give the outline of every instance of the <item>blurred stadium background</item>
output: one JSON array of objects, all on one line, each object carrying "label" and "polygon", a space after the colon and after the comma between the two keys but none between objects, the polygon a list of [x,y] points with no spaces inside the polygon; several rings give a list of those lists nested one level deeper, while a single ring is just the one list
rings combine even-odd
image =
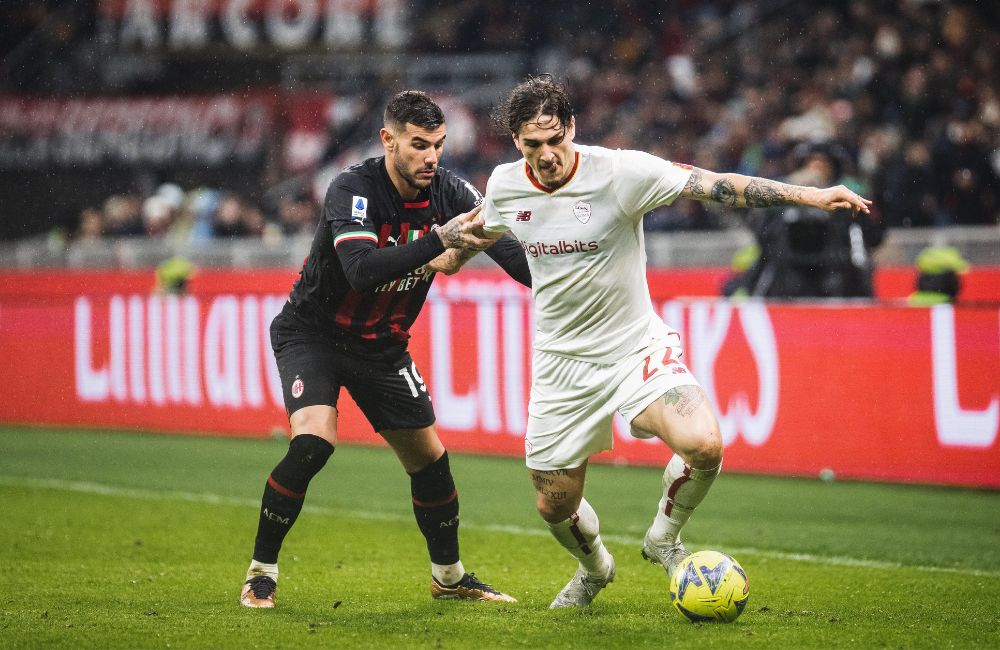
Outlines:
[{"label": "blurred stadium background", "polygon": [[[447,3],[392,0],[271,0],[191,2],[180,0],[13,0],[0,6],[0,94],[0,254],[5,265],[150,266],[180,249],[203,264],[294,265],[300,261],[330,175],[347,163],[377,152],[376,132],[386,97],[404,87],[424,88],[443,100],[451,128],[446,164],[482,187],[492,166],[515,155],[506,137],[488,128],[488,107],[524,74],[551,71],[568,81],[576,97],[581,142],[641,149],[708,168],[792,179],[804,183],[844,182],[877,201],[880,234],[867,239],[879,263],[907,267],[927,244],[954,244],[973,265],[997,264],[1000,247],[1000,91],[997,70],[999,8],[994,3],[918,0],[799,3],[782,0],[577,3],[469,0]],[[646,217],[651,261],[656,266],[727,266],[735,252],[753,240],[754,216],[684,201]]]}]

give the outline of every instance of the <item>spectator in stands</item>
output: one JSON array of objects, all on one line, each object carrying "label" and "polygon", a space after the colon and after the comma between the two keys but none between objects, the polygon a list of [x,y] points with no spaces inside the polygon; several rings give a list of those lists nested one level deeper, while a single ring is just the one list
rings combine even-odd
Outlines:
[{"label": "spectator in stands", "polygon": [[159,195],[152,195],[144,201],[142,207],[142,217],[145,233],[149,237],[158,238],[167,235],[174,223],[176,212],[168,200]]},{"label": "spectator in stands", "polygon": [[78,221],[78,226],[73,241],[81,243],[91,243],[100,241],[104,233],[104,220],[102,212],[98,209],[89,205],[81,211]]},{"label": "spectator in stands", "polygon": [[938,225],[992,224],[997,222],[998,198],[1000,194],[1000,182],[990,163],[991,149],[986,130],[981,123],[971,119],[964,119],[956,117],[948,122],[941,136],[934,145],[935,176],[943,181],[939,204]]},{"label": "spectator in stands", "polygon": [[237,194],[223,194],[220,198],[212,220],[212,237],[246,237],[249,233],[244,217],[244,209],[243,200]]},{"label": "spectator in stands", "polygon": [[318,222],[318,212],[315,204],[305,192],[299,192],[292,195],[284,196],[279,199],[277,216],[279,225],[286,236],[312,236]]},{"label": "spectator in stands", "polygon": [[880,188],[876,199],[877,203],[883,210],[887,220],[887,226],[930,226],[935,224],[938,211],[937,185],[938,179],[933,169],[930,147],[926,141],[921,139],[912,141],[905,145],[902,152],[895,155],[888,163],[875,185]]},{"label": "spectator in stands", "polygon": [[111,237],[125,237],[143,235],[144,231],[141,215],[140,201],[135,195],[129,194],[112,195],[104,202],[103,211],[105,226],[105,235]]},{"label": "spectator in stands", "polygon": [[270,241],[281,238],[280,228],[275,224],[268,222],[262,210],[256,205],[249,203],[245,203],[243,207],[242,219],[244,226],[246,236],[256,238],[266,238]]}]

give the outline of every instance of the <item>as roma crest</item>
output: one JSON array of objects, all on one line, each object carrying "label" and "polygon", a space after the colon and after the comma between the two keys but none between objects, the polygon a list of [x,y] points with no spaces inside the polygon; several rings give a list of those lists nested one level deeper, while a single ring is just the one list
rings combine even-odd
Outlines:
[{"label": "as roma crest", "polygon": [[573,210],[575,216],[582,224],[586,224],[591,217],[592,212],[590,203],[583,201],[579,201],[574,205]]}]

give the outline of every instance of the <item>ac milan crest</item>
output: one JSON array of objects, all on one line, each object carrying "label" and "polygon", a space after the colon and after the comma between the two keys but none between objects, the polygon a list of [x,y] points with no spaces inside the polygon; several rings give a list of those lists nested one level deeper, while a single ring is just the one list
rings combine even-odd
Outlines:
[{"label": "ac milan crest", "polygon": [[296,378],[292,385],[291,390],[292,396],[297,399],[297,398],[301,397],[304,391],[304,382],[300,378],[296,377]]}]

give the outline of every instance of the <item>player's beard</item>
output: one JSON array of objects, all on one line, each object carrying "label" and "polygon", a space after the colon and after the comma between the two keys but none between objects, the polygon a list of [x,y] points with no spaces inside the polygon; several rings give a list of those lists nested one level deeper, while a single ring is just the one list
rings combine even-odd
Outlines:
[{"label": "player's beard", "polygon": [[433,176],[427,177],[421,177],[416,175],[421,171],[427,170],[430,171],[436,169],[429,167],[422,167],[414,172],[407,169],[401,161],[395,159],[394,163],[395,169],[400,178],[411,187],[419,191],[426,188],[431,184]]}]

